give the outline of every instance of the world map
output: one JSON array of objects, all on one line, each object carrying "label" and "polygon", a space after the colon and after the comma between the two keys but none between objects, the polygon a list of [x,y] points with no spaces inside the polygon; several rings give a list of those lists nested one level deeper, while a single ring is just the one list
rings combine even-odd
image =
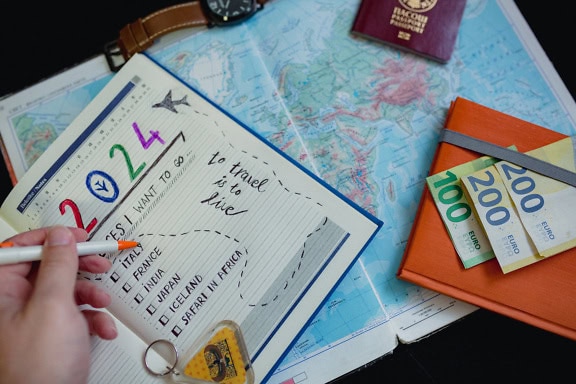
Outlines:
[{"label": "world map", "polygon": [[[295,376],[312,369],[310,362],[325,351],[342,347],[359,335],[392,322],[403,340],[402,331],[426,315],[401,316],[433,303],[440,310],[448,305],[438,294],[396,279],[396,275],[418,206],[450,102],[458,96],[568,135],[576,133],[574,120],[526,42],[527,36],[518,34],[511,9],[491,0],[468,0],[453,56],[447,64],[441,64],[376,42],[353,36],[350,32],[359,0],[272,0],[255,16],[243,24],[228,28],[213,28],[201,30],[148,52],[152,58],[250,128],[254,130],[344,195],[382,220],[383,228],[336,287],[278,367],[278,378],[272,377],[271,382],[283,382],[280,377]],[[32,104],[8,117],[16,134],[29,167],[109,80],[109,74],[36,105]]]}]

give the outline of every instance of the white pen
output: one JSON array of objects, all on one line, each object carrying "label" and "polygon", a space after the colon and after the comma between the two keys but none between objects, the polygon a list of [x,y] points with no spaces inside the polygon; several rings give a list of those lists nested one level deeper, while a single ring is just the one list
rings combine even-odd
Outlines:
[{"label": "white pen", "polygon": [[[0,265],[11,264],[39,260],[41,259],[42,246],[16,246],[9,242],[0,243]],[[138,246],[140,242],[123,240],[117,241],[90,241],[77,243],[77,252],[79,256],[98,254],[120,251]]]}]

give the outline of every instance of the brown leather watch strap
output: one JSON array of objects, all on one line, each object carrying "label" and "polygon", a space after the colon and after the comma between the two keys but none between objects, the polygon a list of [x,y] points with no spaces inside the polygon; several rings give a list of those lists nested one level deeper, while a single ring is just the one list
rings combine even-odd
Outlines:
[{"label": "brown leather watch strap", "polygon": [[[183,28],[214,25],[204,14],[200,1],[195,0],[179,4],[164,8],[124,26],[120,31],[118,40],[106,44],[104,48],[105,57],[111,70],[114,72],[118,71],[125,62],[136,53],[144,51],[151,46],[158,37]],[[269,0],[255,0],[258,7],[256,10],[261,10]]]},{"label": "brown leather watch strap", "polygon": [[165,34],[184,28],[208,25],[208,21],[203,12],[199,1],[193,1],[185,3],[179,4],[162,9],[147,16],[139,19],[127,25],[121,29],[117,43],[125,60],[127,60],[136,53],[143,51],[152,45],[155,39]]}]

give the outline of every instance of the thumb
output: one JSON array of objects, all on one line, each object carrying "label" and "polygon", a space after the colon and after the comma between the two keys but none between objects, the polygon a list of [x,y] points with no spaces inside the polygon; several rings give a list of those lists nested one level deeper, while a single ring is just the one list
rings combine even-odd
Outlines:
[{"label": "thumb", "polygon": [[41,260],[36,281],[34,296],[38,298],[44,297],[59,300],[74,300],[74,290],[79,262],[76,247],[76,241],[72,232],[67,228],[63,226],[54,226],[48,230],[47,236],[43,246]]}]

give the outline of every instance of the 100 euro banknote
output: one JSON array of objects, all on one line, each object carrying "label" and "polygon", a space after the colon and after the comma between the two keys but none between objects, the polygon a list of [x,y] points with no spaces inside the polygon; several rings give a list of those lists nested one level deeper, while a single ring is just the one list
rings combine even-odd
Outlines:
[{"label": "100 euro banknote", "polygon": [[480,223],[474,214],[472,206],[465,197],[461,182],[461,177],[493,165],[497,160],[491,157],[485,156],[457,166],[445,171],[427,177],[426,181],[430,192],[448,233],[464,267],[469,268],[491,259],[495,256],[489,241]]},{"label": "100 euro banknote", "polygon": [[503,272],[507,273],[536,262],[542,259],[530,237],[525,229],[495,165],[486,168],[462,177],[462,184],[465,188],[466,194],[473,206],[483,226],[497,260]]},{"label": "100 euro banknote", "polygon": [[[559,181],[508,162],[502,161],[495,165],[509,194],[514,202],[523,225],[534,243],[540,255],[546,257],[554,255],[576,246],[576,188]],[[531,156],[548,162],[562,168],[572,171],[576,171],[576,138],[569,137],[526,153]]]}]

